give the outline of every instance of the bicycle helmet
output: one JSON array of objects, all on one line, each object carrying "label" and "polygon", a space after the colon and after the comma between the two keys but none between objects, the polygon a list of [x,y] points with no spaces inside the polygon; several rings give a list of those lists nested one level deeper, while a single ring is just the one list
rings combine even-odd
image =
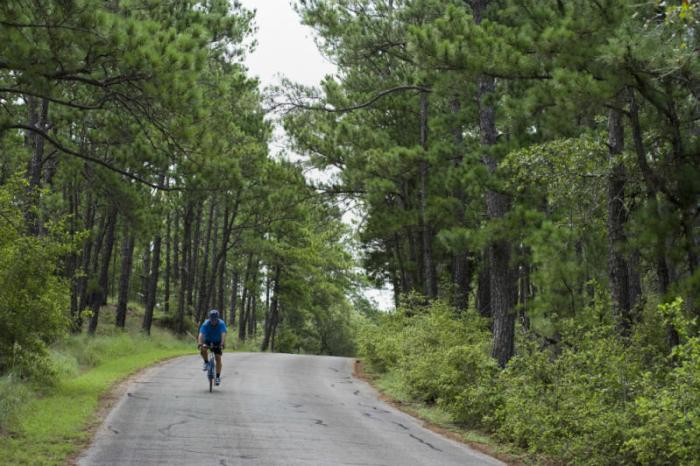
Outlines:
[{"label": "bicycle helmet", "polygon": [[220,319],[220,314],[218,310],[214,309],[213,309],[209,311],[209,319],[212,320],[216,321],[216,320]]}]

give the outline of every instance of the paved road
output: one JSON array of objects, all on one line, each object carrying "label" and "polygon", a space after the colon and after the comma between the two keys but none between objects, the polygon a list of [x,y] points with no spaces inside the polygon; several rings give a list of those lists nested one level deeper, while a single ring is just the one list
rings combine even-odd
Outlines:
[{"label": "paved road", "polygon": [[79,460],[79,465],[203,465],[222,466],[245,465],[257,466],[330,465],[502,465],[502,463],[423,428],[411,417],[378,400],[376,392],[366,383],[352,377],[352,359],[279,354],[245,353],[224,354],[222,385],[210,393],[198,356],[179,358],[152,369],[136,378],[101,426],[91,447]]}]

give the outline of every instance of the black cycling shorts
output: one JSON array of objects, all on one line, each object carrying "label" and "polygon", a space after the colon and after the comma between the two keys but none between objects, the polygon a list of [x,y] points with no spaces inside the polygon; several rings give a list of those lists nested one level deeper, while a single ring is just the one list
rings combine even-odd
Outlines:
[{"label": "black cycling shorts", "polygon": [[205,344],[213,353],[217,355],[221,355],[222,353],[222,349],[220,343],[209,343],[205,342]]}]

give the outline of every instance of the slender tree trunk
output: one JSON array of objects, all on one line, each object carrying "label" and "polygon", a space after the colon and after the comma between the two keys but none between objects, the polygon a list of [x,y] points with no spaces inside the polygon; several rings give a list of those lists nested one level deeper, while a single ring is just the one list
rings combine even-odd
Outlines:
[{"label": "slender tree trunk", "polygon": [[229,304],[229,325],[232,329],[235,325],[236,309],[238,294],[238,273],[234,270],[232,274],[231,293],[231,298]]},{"label": "slender tree trunk", "polygon": [[420,162],[420,210],[419,208],[422,240],[423,276],[424,280],[423,289],[424,294],[429,298],[433,298],[437,297],[437,281],[432,253],[432,245],[433,233],[430,223],[427,218],[429,181],[428,142],[428,94],[424,91],[420,96],[420,142],[423,149],[423,155]]},{"label": "slender tree trunk", "polygon": [[164,279],[164,295],[163,299],[164,303],[164,312],[167,316],[170,312],[171,278],[171,215],[168,211],[166,222],[166,242],[165,240],[166,255]]},{"label": "slender tree trunk", "polygon": [[[212,308],[216,300],[216,290],[218,282],[218,274],[217,276],[219,262],[218,260],[219,254],[218,245],[219,233],[219,227],[218,210],[215,215],[213,230],[211,254],[211,270],[210,277],[207,284],[206,291],[206,304],[205,308],[208,309]],[[222,313],[223,309],[216,308]]]},{"label": "slender tree trunk", "polygon": [[111,206],[107,217],[104,250],[102,256],[98,285],[96,290],[91,295],[91,307],[92,315],[89,324],[88,333],[94,336],[98,323],[100,307],[103,301],[103,297],[107,290],[109,275],[109,268],[111,261],[111,257],[114,244],[116,223],[118,211],[116,206]]},{"label": "slender tree trunk", "polygon": [[[88,306],[88,279],[90,272],[90,266],[94,240],[90,237],[84,240],[81,258],[81,264],[82,276],[78,278],[77,294],[79,298],[78,313],[73,323],[73,332],[80,332],[82,325],[82,311]],[[86,210],[84,224],[84,228],[90,232],[94,229],[96,205],[89,190],[85,204]]]},{"label": "slender tree trunk", "polygon": [[257,318],[256,312],[257,310],[258,282],[259,268],[259,261],[255,261],[251,290],[250,289],[249,296],[250,304],[248,307],[248,315],[247,319],[248,323],[248,336],[252,337],[256,334]]},{"label": "slender tree trunk", "polygon": [[[658,192],[664,189],[649,166],[639,117],[639,111],[634,91],[629,89],[629,113],[631,132],[637,158],[637,162],[647,189],[647,197],[649,202],[653,204],[657,219],[660,219]],[[657,234],[655,244],[655,266],[658,284],[658,291],[663,300],[669,290],[671,279],[666,254],[665,237]],[[673,325],[668,325],[667,330],[668,344],[672,348],[680,344],[680,336]]]},{"label": "slender tree trunk", "polygon": [[274,277],[273,294],[271,303],[263,335],[263,340],[261,346],[261,351],[267,351],[270,344],[273,338],[274,330],[276,329],[278,318],[278,303],[280,284],[281,267],[277,264],[275,267]]},{"label": "slender tree trunk", "polygon": [[[453,304],[458,311],[463,312],[468,308],[469,302],[469,297],[473,272],[473,260],[469,251],[463,250],[453,252],[452,264],[454,292],[453,300]],[[462,187],[459,184],[453,191],[453,195],[457,202],[457,206],[455,215],[458,226],[462,227],[466,227],[466,216],[465,212],[466,196]],[[463,139],[462,132],[462,128],[459,123],[455,123],[453,130],[453,142],[455,146],[455,155],[453,159],[453,169],[459,171],[463,161],[462,148]],[[451,107],[452,114],[458,122],[461,109],[461,104],[458,97],[455,97],[452,102]]]},{"label": "slender tree trunk", "polygon": [[125,227],[125,235],[122,246],[121,255],[121,268],[119,284],[118,301],[115,324],[120,328],[124,328],[125,324],[129,294],[129,288],[131,275],[133,264],[133,253],[135,240],[133,235],[128,232],[128,227]]},{"label": "slender tree trunk", "polygon": [[[68,259],[67,275],[70,281],[70,311],[71,325],[77,321],[80,309],[79,308],[78,294],[79,294],[77,273],[79,265],[79,258],[76,251],[72,250]],[[71,240],[74,241],[77,230],[77,221],[79,213],[79,194],[76,180],[74,179],[69,188],[67,196],[69,200],[70,217],[69,232]]]},{"label": "slender tree trunk", "polygon": [[239,320],[239,332],[238,334],[239,340],[243,341],[246,339],[247,317],[248,305],[247,300],[249,289],[248,291],[250,280],[250,275],[252,271],[253,258],[253,254],[249,252],[242,292],[241,305]]},{"label": "slender tree trunk", "polygon": [[189,311],[195,311],[194,307],[195,299],[194,295],[197,283],[197,274],[199,262],[199,247],[201,239],[201,227],[203,211],[202,204],[197,209],[193,243],[190,250],[191,255],[189,265],[188,298]]},{"label": "slender tree trunk", "polygon": [[[493,317],[493,340],[492,355],[498,362],[503,368],[514,354],[515,298],[515,281],[510,262],[511,256],[511,247],[510,242],[504,239],[496,239],[489,246],[490,290],[490,305]],[[479,81],[479,112],[481,135],[481,142],[485,152],[483,160],[491,175],[495,175],[498,163],[494,155],[490,154],[490,149],[497,143],[497,134],[495,116],[495,108],[489,101],[495,91],[495,82],[493,78],[483,76]],[[492,190],[486,192],[487,215],[489,220],[497,222],[504,218],[510,208],[510,199],[505,194]]]},{"label": "slender tree trunk", "polygon": [[152,263],[150,269],[150,274],[148,282],[148,299],[145,310],[142,326],[142,330],[148,335],[150,335],[154,311],[155,306],[157,299],[157,287],[159,275],[161,256],[162,237],[160,231],[156,235],[153,244]]},{"label": "slender tree trunk", "polygon": [[216,213],[214,200],[210,204],[204,249],[204,254],[202,264],[202,270],[199,281],[198,303],[197,310],[196,320],[198,323],[203,321],[206,315],[207,297],[207,280],[212,231],[214,220]]},{"label": "slender tree trunk", "polygon": [[150,275],[151,255],[152,249],[151,251],[152,244],[149,239],[145,245],[142,257],[141,291],[142,303],[145,309],[150,301],[149,293],[150,289]]},{"label": "slender tree trunk", "polygon": [[[38,235],[41,230],[41,223],[38,213],[42,173],[42,165],[44,161],[44,154],[45,142],[44,138],[33,132],[28,132],[26,139],[32,155],[27,170],[27,178],[28,184],[27,188],[28,204],[24,210],[25,214],[25,221],[29,232],[33,235]],[[49,101],[45,99],[40,99],[33,97],[27,97],[27,106],[29,113],[29,126],[38,128],[43,131],[48,131],[48,113]]]},{"label": "slender tree trunk", "polygon": [[[515,304],[516,293],[515,276],[510,263],[512,247],[509,241],[504,239],[496,239],[488,246],[490,278],[490,305],[493,317],[493,340],[492,355],[498,362],[503,368],[514,354]],[[498,163],[491,151],[497,142],[497,136],[495,108],[490,101],[495,91],[495,78],[481,76],[478,83],[479,118],[482,147],[484,151],[483,162],[491,175],[495,175]],[[510,200],[508,195],[489,189],[486,194],[487,215],[490,221],[497,222],[504,218],[510,208]],[[475,20],[480,23],[487,1],[477,1],[475,8]]]},{"label": "slender tree trunk", "polygon": [[624,147],[624,130],[621,112],[613,109],[609,111],[608,133],[609,158],[611,165],[611,171],[608,177],[608,219],[607,223],[608,237],[608,269],[612,302],[612,312],[614,320],[621,334],[626,336],[630,334],[632,324],[629,285],[628,264],[624,257],[622,249],[626,241],[624,226],[626,217],[625,206],[625,185],[626,173],[621,157]]},{"label": "slender tree trunk", "polygon": [[188,263],[191,230],[193,211],[192,205],[188,202],[184,209],[182,248],[182,256],[179,262],[179,273],[178,302],[177,327],[178,334],[184,334],[186,329],[185,324],[187,284],[189,278]]}]

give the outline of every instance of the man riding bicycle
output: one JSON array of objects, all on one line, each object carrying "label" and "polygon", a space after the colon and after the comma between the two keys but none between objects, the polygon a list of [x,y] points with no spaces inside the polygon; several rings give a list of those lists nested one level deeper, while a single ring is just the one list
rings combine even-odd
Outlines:
[{"label": "man riding bicycle", "polygon": [[214,309],[209,312],[209,317],[200,327],[198,338],[198,347],[204,360],[204,366],[203,370],[208,370],[208,355],[209,347],[214,354],[216,362],[216,373],[215,384],[220,386],[220,375],[222,367],[222,351],[225,346],[225,340],[227,329],[226,325],[220,318],[219,311]]}]

